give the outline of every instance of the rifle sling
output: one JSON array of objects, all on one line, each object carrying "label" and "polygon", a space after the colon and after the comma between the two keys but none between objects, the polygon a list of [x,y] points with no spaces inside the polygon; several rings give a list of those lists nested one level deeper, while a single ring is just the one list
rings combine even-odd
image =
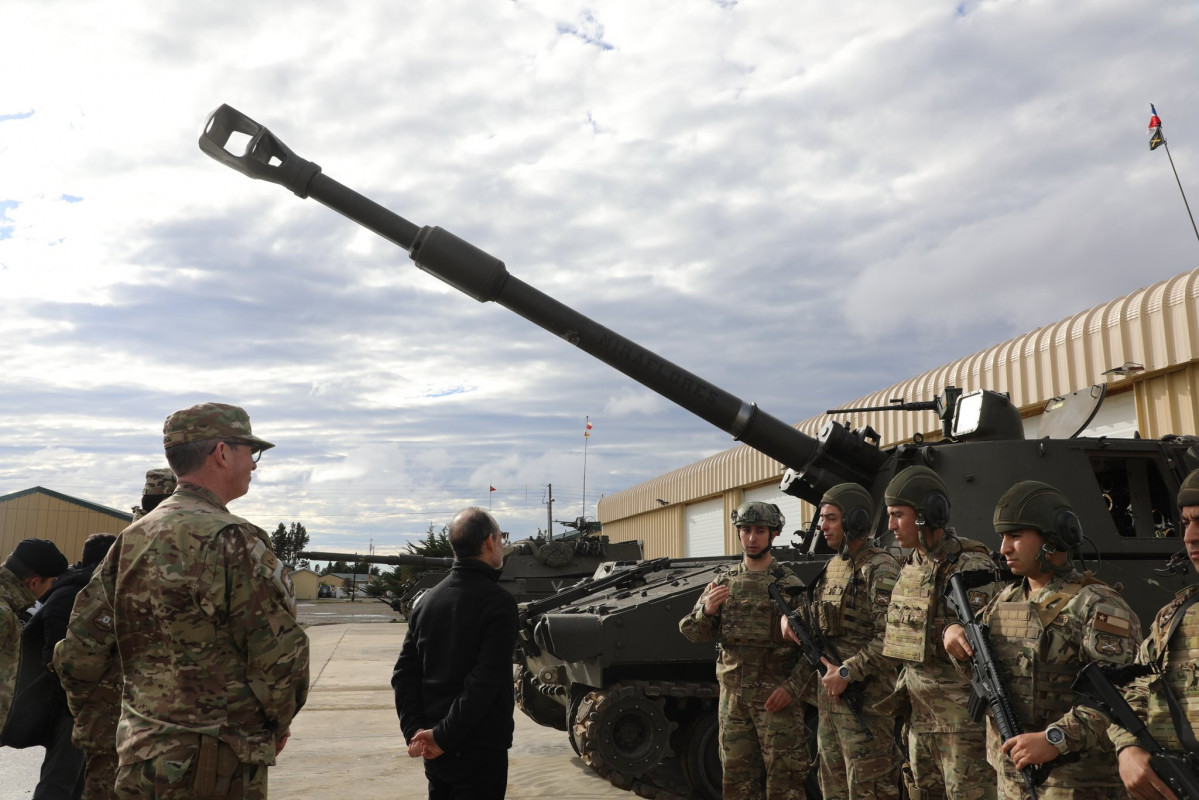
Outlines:
[{"label": "rifle sling", "polygon": [[1192,727],[1177,699],[1164,679],[1164,662],[1170,640],[1182,621],[1188,608],[1199,600],[1199,592],[1193,592],[1176,610],[1172,618],[1157,659],[1158,676],[1150,685],[1150,689],[1157,685],[1165,698],[1175,730],[1183,747],[1192,754],[1199,755],[1199,740],[1197,740]]}]

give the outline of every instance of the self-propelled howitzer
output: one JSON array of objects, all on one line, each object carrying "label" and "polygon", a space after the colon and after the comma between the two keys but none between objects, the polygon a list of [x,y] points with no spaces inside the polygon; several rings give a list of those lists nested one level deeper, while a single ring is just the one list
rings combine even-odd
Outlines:
[{"label": "self-propelled howitzer", "polygon": [[[439,227],[419,227],[324,175],[319,166],[296,155],[267,129],[226,105],[210,116],[199,143],[206,154],[246,175],[285,186],[300,197],[312,197],[405,249],[417,266],[479,301],[499,303],[784,465],[783,490],[814,505],[829,487],[850,480],[864,485],[875,499],[874,533],[886,538],[885,485],[901,469],[918,463],[933,468],[946,483],[952,507],[949,524],[964,535],[997,545],[990,519],[998,499],[1016,480],[1037,480],[1053,485],[1069,498],[1086,536],[1084,565],[1110,584],[1122,584],[1125,596],[1145,624],[1187,580],[1187,565],[1174,572],[1156,569],[1182,546],[1175,498],[1182,478],[1199,464],[1194,436],[1169,436],[1154,440],[1078,437],[1085,424],[1035,439],[1026,438],[1020,413],[1003,394],[986,390],[963,392],[947,386],[939,398],[917,402],[938,413],[944,438],[881,449],[879,435],[867,426],[856,430],[829,418],[814,438],[586,317],[512,276],[500,260]],[[523,688],[545,702],[521,704],[536,720],[572,731],[572,742],[584,752],[594,744],[595,765],[618,785],[656,792],[655,761],[682,755],[685,778],[694,795],[710,795],[720,787],[714,776],[713,648],[689,648],[675,626],[724,561],[683,574],[681,563],[642,576],[644,587],[610,589],[529,617],[521,640],[529,644]],[[243,154],[225,149],[235,133],[249,138]],[[1052,402],[1043,417],[1064,418]],[[1104,394],[1098,390],[1092,416]]]}]

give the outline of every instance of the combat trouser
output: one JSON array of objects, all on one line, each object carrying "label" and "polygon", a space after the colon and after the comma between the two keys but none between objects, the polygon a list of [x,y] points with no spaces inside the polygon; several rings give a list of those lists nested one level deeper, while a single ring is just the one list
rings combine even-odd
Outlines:
[{"label": "combat trouser", "polygon": [[817,743],[820,787],[824,800],[900,800],[900,757],[896,750],[893,737],[894,719],[888,716],[864,714],[863,718],[870,732],[869,737],[852,713],[838,713],[825,710],[820,715],[817,736]]},{"label": "combat trouser", "polygon": [[[722,690],[720,698],[720,751],[723,770],[723,800],[762,800],[764,787],[766,800],[806,800],[804,782],[810,768],[803,714],[804,704],[796,700],[778,712],[766,712],[763,706],[771,691],[746,691],[739,693]],[[761,783],[765,773],[765,788]]]},{"label": "combat trouser", "polygon": [[116,799],[115,788],[118,759],[115,752],[87,751],[84,775],[84,787],[80,800],[112,800]]},{"label": "combat trouser", "polygon": [[904,772],[909,794],[915,800],[937,800],[942,797],[951,800],[997,800],[998,776],[986,759],[985,729],[981,725],[965,730],[950,732],[923,732],[913,729],[909,731],[909,758],[910,772]]},{"label": "combat trouser", "polygon": [[232,748],[214,737],[206,736],[189,737],[193,741],[148,760],[118,767],[116,781],[116,797],[120,800],[267,800],[267,765],[240,763]]}]

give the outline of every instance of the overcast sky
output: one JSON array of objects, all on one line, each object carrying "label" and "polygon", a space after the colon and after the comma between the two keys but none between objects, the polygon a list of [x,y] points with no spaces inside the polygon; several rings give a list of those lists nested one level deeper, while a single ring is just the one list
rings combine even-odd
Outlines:
[{"label": "overcast sky", "polygon": [[[1197,266],[1199,250],[1165,151],[1148,149],[1149,102],[1156,103],[1184,189],[1199,203],[1199,8],[1192,0],[1053,2],[718,0],[359,0],[353,3],[5,0],[0,38],[0,495],[38,485],[123,510],[137,502],[145,469],[162,465],[161,424],[170,411],[209,399],[244,405],[258,434],[279,445],[264,455],[250,492],[230,508],[266,528],[301,520],[317,548],[391,552],[468,504],[490,505],[504,528],[521,538],[546,525],[545,484],[553,484],[555,520],[594,515],[597,499],[732,446],[730,437],[503,308],[475,302],[415,268],[405,252],[314,201],[239,174],[201,154],[196,142],[209,112],[226,102],[263,124],[328,175],[419,225],[440,225],[504,261],[512,274],[721,387],[793,422]],[[595,426],[584,454],[585,417]]]}]

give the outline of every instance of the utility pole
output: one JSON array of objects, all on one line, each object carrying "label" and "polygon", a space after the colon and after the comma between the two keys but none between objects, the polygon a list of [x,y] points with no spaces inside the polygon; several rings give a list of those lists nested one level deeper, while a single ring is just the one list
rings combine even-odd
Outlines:
[{"label": "utility pole", "polygon": [[547,540],[552,540],[552,526],[553,522],[552,505],[554,501],[552,494],[552,484],[547,484]]}]

